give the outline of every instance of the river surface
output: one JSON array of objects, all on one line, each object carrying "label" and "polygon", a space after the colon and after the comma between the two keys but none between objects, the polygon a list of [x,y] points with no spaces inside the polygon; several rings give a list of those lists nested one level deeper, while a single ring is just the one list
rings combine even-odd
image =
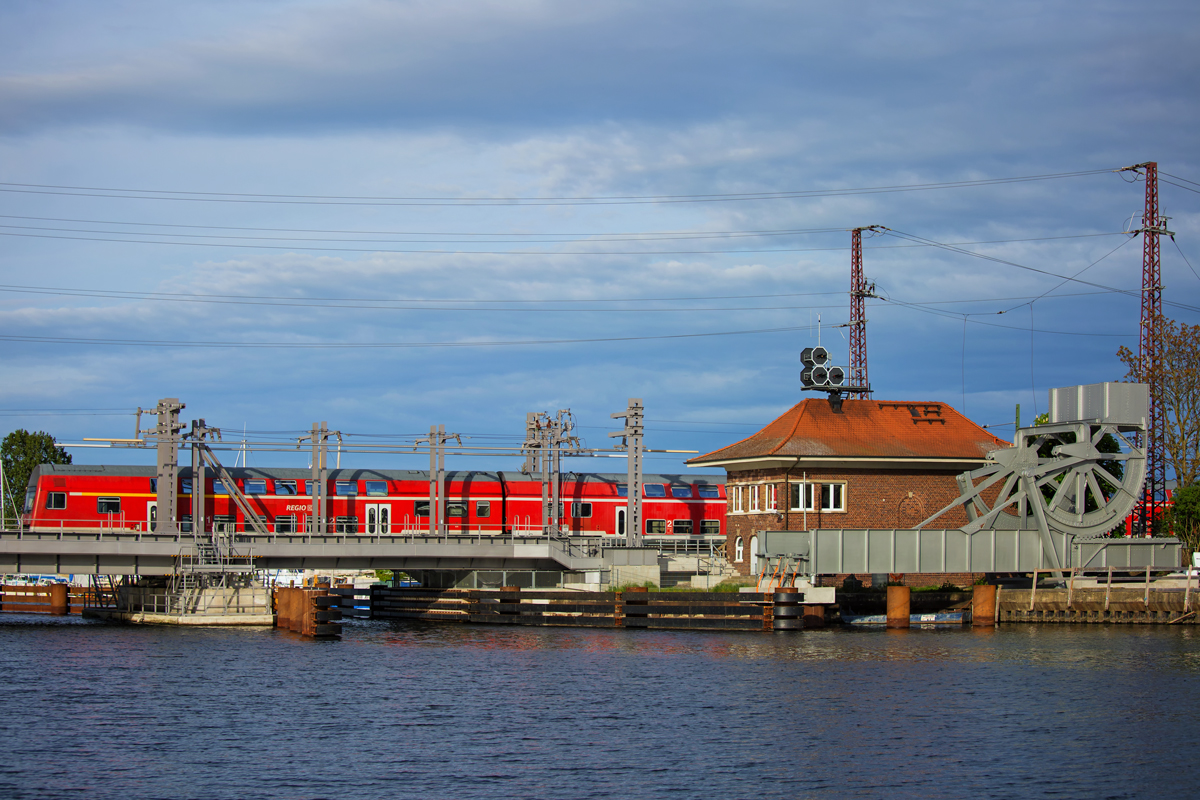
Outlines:
[{"label": "river surface", "polygon": [[152,627],[0,614],[0,798],[491,798],[664,797],[743,798],[1200,798],[1200,629],[1185,626],[1007,625],[992,631],[808,631],[800,634],[704,633],[351,622],[341,641],[312,641],[286,631]]}]

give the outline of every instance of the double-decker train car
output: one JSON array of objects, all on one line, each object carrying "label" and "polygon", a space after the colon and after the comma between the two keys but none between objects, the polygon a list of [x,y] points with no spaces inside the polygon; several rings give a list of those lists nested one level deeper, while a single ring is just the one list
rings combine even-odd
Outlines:
[{"label": "double-decker train car", "polygon": [[[98,530],[153,531],[157,526],[157,481],[154,467],[130,466],[40,465],[32,473],[26,496],[23,521],[28,530]],[[400,535],[429,530],[429,477],[427,471],[342,469],[328,471],[325,530],[333,534]],[[541,481],[537,477],[507,472],[446,472],[444,520],[449,534],[538,534],[541,529]],[[646,475],[642,481],[644,533],[648,536],[717,536],[723,534],[726,505],[722,475]],[[312,530],[311,470],[235,468],[226,470],[268,531],[281,534]],[[561,529],[574,535],[626,535],[626,475],[567,473],[560,482]],[[254,531],[218,476],[206,469],[201,530],[234,533]],[[177,510],[182,531],[193,530],[192,469],[180,468]]]}]

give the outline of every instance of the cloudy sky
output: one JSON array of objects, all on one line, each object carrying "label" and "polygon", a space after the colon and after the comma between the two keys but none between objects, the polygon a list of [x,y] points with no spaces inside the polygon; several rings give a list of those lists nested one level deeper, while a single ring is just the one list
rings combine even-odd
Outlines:
[{"label": "cloudy sky", "polygon": [[[232,439],[286,440],[320,419],[359,442],[404,443],[440,422],[475,447],[519,445],[527,412],[572,409],[587,446],[602,447],[628,397],[644,398],[649,447],[710,451],[748,434],[801,399],[799,350],[820,342],[845,366],[851,228],[876,224],[890,229],[865,239],[865,271],[880,298],[867,301],[869,372],[876,399],[945,401],[1009,438],[1016,403],[1027,422],[1046,407],[1047,388],[1123,378],[1116,348],[1137,345],[1142,240],[1121,233],[1140,224],[1145,186],[1120,167],[1158,161],[1162,210],[1177,236],[1162,245],[1165,313],[1190,324],[1200,321],[1199,7],[1189,2],[992,3],[788,2],[405,2],[211,2],[10,0],[0,6],[0,330],[4,341],[0,427],[48,430],[61,441],[132,436],[135,409],[174,395]],[[76,449],[76,462],[152,463],[151,453]],[[343,465],[422,467],[426,457],[352,454]],[[457,456],[451,468],[516,468],[520,459]],[[258,450],[249,463],[304,466],[304,454]],[[621,461],[574,461],[572,469],[623,471]],[[677,472],[683,456],[656,455],[647,468]]]}]

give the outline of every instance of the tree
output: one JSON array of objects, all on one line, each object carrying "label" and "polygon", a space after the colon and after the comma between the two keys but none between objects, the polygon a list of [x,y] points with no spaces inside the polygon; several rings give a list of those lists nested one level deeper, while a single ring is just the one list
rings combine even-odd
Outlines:
[{"label": "tree", "polygon": [[1187,554],[1187,563],[1191,565],[1191,554],[1200,548],[1200,484],[1193,484],[1174,492],[1170,514],[1170,520],[1174,534],[1179,538]]},{"label": "tree", "polygon": [[0,446],[0,458],[3,464],[6,499],[4,513],[0,521],[7,523],[9,512],[19,517],[26,488],[33,469],[40,464],[72,464],[72,456],[56,444],[56,440],[49,434],[41,431],[32,433],[20,428],[7,435]]},{"label": "tree", "polygon": [[1188,487],[1200,480],[1200,325],[1190,326],[1160,316],[1157,320],[1161,348],[1155,375],[1146,372],[1136,354],[1126,347],[1121,347],[1117,354],[1128,370],[1126,379],[1149,384],[1164,415],[1164,429],[1160,444],[1165,461],[1180,487]]}]

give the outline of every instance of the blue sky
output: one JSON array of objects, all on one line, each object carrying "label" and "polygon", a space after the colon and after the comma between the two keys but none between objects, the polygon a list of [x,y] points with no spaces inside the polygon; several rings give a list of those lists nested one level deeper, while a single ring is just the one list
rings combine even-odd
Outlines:
[{"label": "blue sky", "polygon": [[[1174,180],[1160,191],[1177,242],[1162,243],[1166,314],[1194,325],[1199,314],[1200,229],[1197,138],[1200,8],[1185,2],[1116,3],[502,2],[15,2],[0,5],[0,329],[5,338],[0,427],[50,430],[60,441],[132,435],[134,409],[171,395],[234,437],[285,439],[320,419],[362,441],[406,441],[439,422],[477,446],[520,443],[526,412],[572,408],[588,446],[602,447],[628,397],[645,399],[649,447],[710,451],[748,434],[801,399],[798,352],[820,339],[845,366],[850,228],[879,223],[898,233],[866,239],[865,270],[881,297],[867,304],[869,369],[877,400],[944,400],[1007,438],[1017,402],[1026,420],[1045,408],[1048,387],[1123,378],[1116,348],[1136,345],[1142,242],[1119,233],[1140,218],[1144,189],[1110,170],[1154,159]],[[152,462],[150,453],[78,449],[76,462]],[[422,467],[425,457],[352,455],[343,464]],[[304,454],[253,452],[250,464],[303,466]],[[515,468],[520,460],[460,456],[452,468]],[[1070,174],[1042,180],[945,187],[949,183]],[[683,457],[657,455],[648,469],[678,471]],[[572,461],[578,470],[622,470],[612,461]],[[917,242],[952,243],[993,261]]]}]

